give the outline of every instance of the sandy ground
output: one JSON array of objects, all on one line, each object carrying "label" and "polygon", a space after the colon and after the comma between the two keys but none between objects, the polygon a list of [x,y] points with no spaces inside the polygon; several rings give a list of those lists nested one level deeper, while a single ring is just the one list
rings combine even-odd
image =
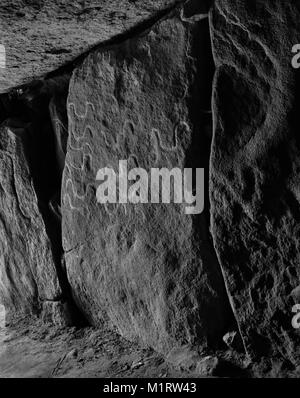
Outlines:
[{"label": "sandy ground", "polygon": [[176,369],[166,362],[160,355],[149,349],[144,349],[121,338],[116,332],[108,330],[88,328],[80,329],[70,328],[62,330],[37,323],[29,325],[22,324],[12,329],[4,329],[4,311],[0,306],[0,378],[11,378],[18,377],[23,378],[80,377],[108,377],[112,378],[125,377],[185,377],[192,376]]},{"label": "sandy ground", "polygon": [[[42,323],[38,320],[32,321],[24,320],[6,329],[4,325],[4,308],[0,305],[0,378],[132,378],[159,378],[202,377],[200,375],[175,367],[169,363],[159,354],[150,349],[146,349],[124,339],[115,332],[104,327],[95,329],[90,327],[78,329],[74,328],[58,329]],[[237,356],[232,351],[218,352],[220,360],[216,377],[300,377],[300,368],[291,368],[281,361],[276,362],[265,359],[259,363],[243,366],[247,361],[244,356]]]}]

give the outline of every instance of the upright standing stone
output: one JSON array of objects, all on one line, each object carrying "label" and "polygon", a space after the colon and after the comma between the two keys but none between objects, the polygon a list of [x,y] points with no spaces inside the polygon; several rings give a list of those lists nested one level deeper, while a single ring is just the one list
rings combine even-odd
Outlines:
[{"label": "upright standing stone", "polygon": [[51,245],[47,235],[43,219],[39,210],[37,198],[30,173],[29,165],[27,161],[26,152],[30,149],[28,146],[26,129],[10,122],[0,127],[0,302],[4,304],[8,317],[28,313],[39,313],[47,301],[55,302],[61,299],[62,293],[52,254]]},{"label": "upright standing stone", "polygon": [[299,283],[300,275],[300,194],[299,85],[299,74],[291,67],[292,47],[300,39],[300,1],[288,2],[281,0],[216,0],[211,13],[211,27],[213,48],[217,70],[214,83],[213,110],[215,124],[212,149],[210,187],[212,219],[212,229],[215,245],[224,274],[230,297],[246,348],[254,355],[271,355],[283,357],[293,362],[299,360],[299,331],[293,329],[291,322],[293,316],[292,309],[294,302],[290,294]]},{"label": "upright standing stone", "polygon": [[96,323],[107,320],[116,327],[122,335],[166,353],[172,348],[183,345],[205,345],[221,340],[228,314],[227,299],[219,266],[214,253],[207,227],[207,207],[205,213],[195,216],[184,214],[185,204],[98,204],[96,200],[97,186],[96,175],[99,168],[112,167],[117,173],[120,160],[128,160],[129,169],[140,167],[149,171],[153,167],[161,168],[208,167],[208,156],[204,120],[206,116],[201,109],[201,88],[208,77],[201,69],[207,55],[200,52],[204,48],[201,22],[183,21],[174,17],[159,24],[143,37],[128,40],[105,51],[92,53],[75,72],[71,81],[68,101],[69,137],[62,191],[63,239],[68,277],[77,304],[91,322]]}]

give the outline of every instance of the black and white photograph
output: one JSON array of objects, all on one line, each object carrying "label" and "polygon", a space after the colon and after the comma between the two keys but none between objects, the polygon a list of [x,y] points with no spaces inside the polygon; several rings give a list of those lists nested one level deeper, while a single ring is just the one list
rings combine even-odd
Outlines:
[{"label": "black and white photograph", "polygon": [[[300,0],[0,0],[0,389],[7,382],[44,380],[44,391],[57,383],[67,383],[75,389],[89,381],[99,396],[106,393],[118,393],[133,396],[145,393],[177,393],[204,394],[204,387],[229,379],[242,382],[276,379],[300,379]],[[88,384],[82,391],[89,397]]]}]

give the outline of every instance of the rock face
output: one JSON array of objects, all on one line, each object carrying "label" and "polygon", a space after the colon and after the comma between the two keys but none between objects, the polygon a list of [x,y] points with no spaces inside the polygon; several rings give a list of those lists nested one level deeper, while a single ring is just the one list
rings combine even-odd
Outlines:
[{"label": "rock face", "polygon": [[46,301],[59,301],[62,297],[62,290],[57,275],[50,243],[41,214],[39,210],[37,197],[34,188],[26,156],[26,129],[18,127],[7,127],[3,125],[0,129],[0,164],[0,206],[1,210],[0,225],[0,245],[1,249],[0,266],[0,300],[5,306],[9,317],[16,313],[39,313]]},{"label": "rock face", "polygon": [[73,61],[76,57],[89,50],[96,45],[126,31],[136,25],[150,18],[155,17],[157,13],[179,2],[175,0],[157,0],[153,1],[139,0],[134,1],[126,0],[87,0],[83,1],[79,0],[66,1],[58,0],[1,0],[0,19],[0,44],[5,46],[6,52],[6,69],[0,68],[0,93],[7,91],[13,87],[27,83],[34,79],[40,78],[67,63]]},{"label": "rock face", "polygon": [[74,73],[70,85],[68,101],[69,136],[62,191],[63,239],[68,277],[76,303],[88,319],[95,324],[105,320],[116,327],[123,336],[151,346],[164,353],[179,345],[208,345],[220,340],[228,319],[228,303],[219,266],[214,253],[207,228],[208,214],[185,215],[185,204],[99,204],[96,200],[96,191],[99,185],[95,177],[99,168],[110,167],[118,172],[119,160],[128,160],[128,168],[141,167],[148,171],[154,168],[207,167],[210,141],[208,121],[203,108],[211,100],[205,84],[209,82],[206,51],[208,26],[201,22],[184,22],[175,17],[156,25],[146,36],[128,40],[103,52],[97,51],[90,55]]},{"label": "rock face", "polygon": [[279,355],[295,363],[299,357],[299,332],[291,326],[293,300],[290,295],[294,288],[299,285],[300,271],[300,253],[299,249],[300,215],[299,210],[300,194],[300,147],[298,122],[299,104],[299,76],[291,66],[291,50],[293,45],[299,42],[300,1],[289,3],[279,0],[258,0],[251,2],[247,0],[217,0],[210,15],[213,47],[217,70],[214,83],[213,106],[215,124],[211,157],[211,197],[212,229],[216,249],[224,274],[228,291],[246,348],[252,355]]},{"label": "rock face", "polygon": [[[293,47],[300,39],[300,0],[215,0],[207,19],[210,0],[108,1],[2,0],[0,14],[0,45],[6,47],[6,70],[0,61],[0,120],[0,301],[5,304],[8,315],[34,313],[63,327],[80,318],[79,309],[90,324],[106,323],[116,328],[126,338],[156,349],[182,368],[193,368],[201,374],[215,374],[223,364],[211,354],[199,363],[199,351],[221,344],[238,355],[247,352],[250,358],[267,357],[271,364],[280,362],[289,369],[300,362],[300,338],[295,304],[300,304],[300,147],[298,113],[300,105],[300,74],[291,65]],[[204,185],[198,180],[197,191],[204,200],[204,211],[199,214],[186,214],[186,203],[149,203],[141,203],[142,197],[150,202],[151,172],[153,168],[182,171],[187,168],[204,169]],[[116,175],[116,203],[125,182],[135,203],[99,204],[99,191],[108,182],[97,172],[109,167]],[[130,176],[133,168],[149,178],[146,192],[138,190],[139,178]],[[119,171],[120,161],[127,162],[128,170]],[[156,189],[162,193],[170,180]]]},{"label": "rock face", "polygon": [[66,148],[67,130],[66,100],[69,83],[69,75],[63,75],[58,78],[36,82],[23,89],[21,93],[11,93],[0,96],[0,121],[2,125],[1,135],[2,173],[0,180],[2,187],[1,195],[2,245],[1,280],[0,295],[6,306],[8,313],[8,320],[30,313],[42,316],[43,320],[61,327],[83,321],[72,302],[69,286],[64,269],[63,253],[61,237],[61,219],[60,204],[61,178]]}]

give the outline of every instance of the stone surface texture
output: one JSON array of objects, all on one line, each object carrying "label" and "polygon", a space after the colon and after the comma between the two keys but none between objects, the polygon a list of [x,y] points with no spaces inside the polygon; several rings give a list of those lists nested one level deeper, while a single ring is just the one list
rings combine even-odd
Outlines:
[{"label": "stone surface texture", "polygon": [[1,164],[0,171],[0,197],[1,219],[0,237],[1,253],[0,270],[1,274],[0,283],[0,301],[5,305],[7,313],[39,313],[44,302],[60,300],[62,295],[61,287],[57,276],[50,242],[46,232],[45,225],[38,206],[38,202],[26,157],[26,129],[17,127],[7,127],[3,124],[0,129],[0,160]]},{"label": "stone surface texture", "polygon": [[300,183],[299,98],[299,74],[291,66],[291,49],[299,40],[300,2],[270,1],[216,0],[210,16],[213,51],[216,65],[216,73],[214,81],[213,104],[214,130],[211,156],[210,187],[212,230],[215,246],[223,271],[228,292],[247,351],[254,356],[259,355],[284,357],[294,363],[299,359],[299,332],[291,327],[293,301],[290,293],[299,285],[300,271],[299,221]]},{"label": "stone surface texture", "polygon": [[204,150],[206,125],[200,107],[199,91],[203,82],[197,77],[203,67],[201,48],[202,22],[183,22],[175,16],[158,24],[144,37],[129,40],[106,51],[92,53],[74,73],[70,85],[68,101],[69,136],[62,191],[63,239],[68,279],[77,304],[91,322],[95,324],[107,319],[123,336],[166,353],[172,348],[183,344],[205,346],[220,339],[228,318],[227,298],[220,270],[208,232],[208,214],[193,216],[185,215],[185,204],[97,204],[96,191],[100,183],[95,181],[98,168],[111,167],[118,173],[119,160],[128,160],[129,168],[142,167],[149,171],[151,167],[183,168],[187,166],[200,168],[206,166],[208,159]]},{"label": "stone surface texture", "polygon": [[73,60],[101,42],[108,40],[117,35],[121,34],[150,18],[155,17],[157,13],[175,4],[177,0],[157,0],[153,1],[143,0],[132,1],[128,0],[74,0],[70,1],[60,0],[1,0],[0,17],[0,44],[5,46],[6,52],[6,69],[0,68],[0,93],[5,92],[13,87],[28,83],[34,79],[41,78],[47,74]]},{"label": "stone surface texture", "polygon": [[[39,321],[64,327],[74,323],[113,329],[134,344],[153,347],[179,368],[202,375],[248,374],[251,365],[253,374],[300,374],[300,336],[295,319],[300,302],[300,137],[299,133],[300,71],[292,67],[292,47],[300,41],[300,0],[156,0],[93,0],[2,0],[0,8],[0,45],[6,48],[6,69],[0,59],[0,301],[4,304],[8,315],[39,314]],[[186,215],[186,203],[98,204],[96,195],[102,182],[96,180],[98,169],[112,167],[119,179],[119,161],[128,161],[128,172],[133,168],[204,169],[204,210],[200,215]],[[229,357],[234,359],[236,367],[227,364]]]}]

